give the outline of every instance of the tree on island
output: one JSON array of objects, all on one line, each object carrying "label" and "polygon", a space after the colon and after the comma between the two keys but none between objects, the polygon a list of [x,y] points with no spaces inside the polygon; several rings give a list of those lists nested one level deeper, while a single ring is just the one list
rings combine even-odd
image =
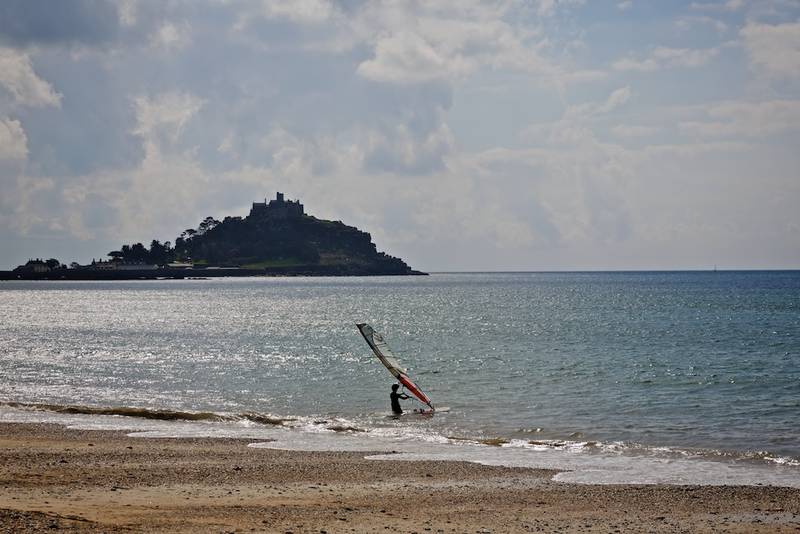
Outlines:
[{"label": "tree on island", "polygon": [[113,259],[111,260],[126,263],[156,264],[159,265],[164,264],[172,260],[173,254],[173,250],[169,241],[163,244],[156,240],[152,240],[149,250],[140,243],[136,243],[132,245],[123,245],[120,250],[111,251],[107,255]]},{"label": "tree on island", "polygon": [[[197,236],[203,236],[221,224],[218,220],[208,215],[199,225],[197,229],[186,229],[175,241],[174,249],[171,242],[167,241],[162,244],[159,240],[152,240],[148,249],[141,242],[130,245],[124,245],[118,250],[111,251],[107,254],[114,261],[119,261],[125,263],[140,263],[162,265],[178,260],[190,259],[194,252],[194,247],[189,243]],[[210,250],[204,250],[211,255],[215,256],[212,246]]]}]

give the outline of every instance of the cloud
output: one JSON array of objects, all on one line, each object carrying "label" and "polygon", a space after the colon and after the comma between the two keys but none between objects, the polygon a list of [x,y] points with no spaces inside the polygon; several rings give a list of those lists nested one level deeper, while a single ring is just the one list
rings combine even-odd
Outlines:
[{"label": "cloud", "polygon": [[117,2],[119,22],[123,27],[129,27],[136,24],[138,15],[137,10],[138,4],[138,0],[118,0]]},{"label": "cloud", "polygon": [[682,67],[691,68],[700,67],[706,64],[719,54],[720,48],[705,48],[701,49],[683,48],[671,48],[659,45],[648,57],[641,59],[630,57],[617,60],[612,65],[613,70],[623,71],[653,72],[661,69]]},{"label": "cloud", "polygon": [[675,24],[680,30],[688,32],[692,30],[696,27],[710,27],[721,34],[728,30],[728,24],[718,18],[702,15],[704,16],[690,16],[682,17],[676,20]]},{"label": "cloud", "polygon": [[520,221],[524,221],[540,246],[544,245],[568,248],[579,243],[601,242],[610,243],[625,240],[630,232],[628,213],[624,206],[624,184],[629,178],[619,170],[630,165],[630,156],[614,145],[601,143],[588,131],[582,135],[573,137],[564,136],[552,140],[552,146],[547,148],[497,149],[484,152],[476,156],[473,163],[481,174],[495,176],[506,192],[503,204],[517,205],[516,199],[527,202],[530,210],[535,210],[533,218],[517,215]]},{"label": "cloud", "polygon": [[[372,50],[371,57],[361,62],[357,70],[358,74],[373,81],[401,84],[427,83],[433,81],[455,83],[482,70],[494,70],[509,69],[514,71],[539,74],[550,83],[563,85],[598,78],[597,73],[555,65],[543,55],[552,44],[537,31],[514,19],[520,15],[513,8],[514,4],[488,4],[468,2],[458,2],[446,7],[424,4],[416,11],[409,9],[410,4],[391,4],[391,8],[377,9],[373,3],[355,18],[350,27]],[[542,2],[538,8],[548,14],[562,3],[557,2]],[[572,5],[580,2],[565,2]]]},{"label": "cloud", "polygon": [[694,135],[712,138],[734,138],[738,137],[753,138],[800,131],[800,100],[775,100],[763,102],[750,102],[734,101],[721,103],[708,107],[706,111],[708,118],[713,120],[701,121],[687,121],[680,124],[681,129]]},{"label": "cloud", "polygon": [[168,22],[162,24],[150,35],[150,45],[154,48],[158,49],[173,50],[186,47],[190,43],[191,37],[191,29],[188,23],[185,21],[179,24]]},{"label": "cloud", "polygon": [[286,19],[295,23],[308,24],[319,24],[328,20],[335,13],[335,8],[331,1],[324,0],[272,0],[262,2],[261,7],[262,13],[265,18],[272,19]]},{"label": "cloud", "polygon": [[397,126],[388,136],[374,130],[368,137],[365,158],[365,169],[369,172],[390,172],[404,174],[428,174],[442,169],[444,165],[444,157],[454,148],[454,139],[450,130],[445,124],[440,124],[436,129],[429,131],[423,138],[415,134],[404,125]]},{"label": "cloud", "polygon": [[612,92],[607,99],[605,103],[597,108],[597,113],[607,113],[619,107],[627,102],[630,98],[632,94],[630,87],[626,86],[627,87],[620,88]]},{"label": "cloud", "polygon": [[629,101],[633,94],[630,86],[625,86],[612,91],[603,103],[591,102],[567,106],[562,116],[561,120],[551,124],[560,127],[567,123],[573,124],[586,121],[596,116],[607,114],[619,108]]},{"label": "cloud", "polygon": [[658,128],[650,126],[634,125],[617,125],[611,128],[611,133],[617,137],[625,139],[637,139],[653,135],[658,132]]},{"label": "cloud", "polygon": [[9,93],[16,104],[35,107],[54,106],[60,106],[62,95],[56,92],[48,82],[38,77],[34,71],[28,55],[9,48],[0,48],[0,85]]},{"label": "cloud", "polygon": [[656,47],[649,57],[643,59],[625,58],[615,61],[612,65],[613,69],[619,71],[628,71],[651,72],[667,68],[676,68],[680,67],[693,68],[705,65],[720,53],[720,48],[695,49],[681,48]]},{"label": "cloud", "polygon": [[723,2],[716,2],[712,3],[708,2],[694,2],[690,4],[690,8],[695,10],[716,11],[726,11],[731,12],[743,9],[747,4],[746,0],[727,0]]},{"label": "cloud", "polygon": [[338,142],[334,136],[320,135],[312,138],[296,136],[281,126],[275,126],[257,142],[259,149],[270,156],[268,164],[264,167],[271,173],[288,180],[295,179],[301,180],[314,176],[322,176],[334,174],[345,168],[350,172],[356,171],[363,157],[363,150],[358,149],[366,143],[346,145]]},{"label": "cloud", "polygon": [[28,153],[27,146],[27,137],[21,123],[17,120],[4,118],[0,118],[0,160],[22,160],[26,158]]},{"label": "cloud", "polygon": [[541,17],[548,17],[554,15],[559,8],[583,5],[586,0],[536,0],[535,2],[537,14]]},{"label": "cloud", "polygon": [[604,102],[588,102],[566,106],[560,118],[555,121],[543,123],[534,123],[523,129],[521,137],[530,143],[545,143],[556,146],[568,144],[577,144],[592,143],[596,141],[593,131],[593,124],[597,119],[606,115],[621,107],[631,99],[632,92],[629,86],[616,89],[610,93]]},{"label": "cloud", "polygon": [[376,45],[374,58],[361,63],[356,71],[366,78],[376,81],[410,84],[440,80],[448,80],[462,76],[474,70],[475,63],[464,57],[454,56],[449,58],[442,55],[429,43],[417,34],[403,32],[380,40]]},{"label": "cloud", "polygon": [[[26,224],[25,232],[45,226],[71,235],[83,240],[111,237],[122,240],[147,240],[162,228],[173,228],[165,238],[172,239],[177,235],[175,225],[185,223],[189,215],[194,214],[202,200],[217,195],[222,199],[225,194],[219,190],[224,185],[218,180],[214,183],[214,175],[200,165],[193,151],[178,144],[190,122],[202,108],[204,101],[191,93],[176,91],[140,96],[133,99],[136,123],[133,132],[143,143],[143,156],[135,167],[99,169],[73,178],[67,182],[51,180],[44,182],[48,187],[40,186],[24,193],[31,212]],[[46,210],[36,207],[42,195],[58,194],[61,199],[56,207]],[[42,178],[25,177],[29,183]]]},{"label": "cloud", "polygon": [[163,130],[173,142],[177,140],[186,124],[200,109],[203,105],[203,100],[188,93],[173,91],[151,97],[143,96],[138,97],[134,100],[136,112],[137,125],[133,132],[143,137],[147,138]]},{"label": "cloud", "polygon": [[777,24],[772,25],[753,22],[749,22],[740,32],[752,68],[774,80],[789,79],[800,79],[800,22]]},{"label": "cloud", "polygon": [[652,57],[658,61],[670,66],[691,67],[696,67],[703,66],[719,54],[719,48],[697,49],[679,49],[664,47],[659,47],[654,50]]}]

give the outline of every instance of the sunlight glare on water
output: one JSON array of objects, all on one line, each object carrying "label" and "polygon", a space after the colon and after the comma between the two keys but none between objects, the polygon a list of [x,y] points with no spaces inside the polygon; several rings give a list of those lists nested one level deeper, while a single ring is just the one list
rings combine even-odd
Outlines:
[{"label": "sunlight glare on water", "polygon": [[355,329],[355,322],[369,322],[382,334],[434,403],[452,410],[429,421],[401,423],[439,436],[533,440],[565,440],[759,453],[800,459],[800,437],[796,425],[800,396],[800,272],[733,272],[729,273],[554,273],[440,274],[427,277],[369,278],[300,278],[111,282],[7,282],[0,287],[0,399],[7,402],[97,406],[118,406],[225,413],[260,413],[315,419],[342,419],[366,429],[394,428],[387,418],[390,378]]}]

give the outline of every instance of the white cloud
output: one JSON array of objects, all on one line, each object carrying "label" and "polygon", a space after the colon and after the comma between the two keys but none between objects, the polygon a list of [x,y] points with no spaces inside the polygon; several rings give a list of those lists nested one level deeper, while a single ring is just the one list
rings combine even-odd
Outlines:
[{"label": "white cloud", "polygon": [[175,24],[171,22],[165,22],[156,29],[150,36],[150,44],[153,48],[171,50],[184,48],[191,42],[191,30],[190,25],[186,22]]},{"label": "white cloud", "polygon": [[724,138],[739,137],[750,138],[761,137],[794,131],[800,131],[800,100],[777,100],[764,102],[726,102],[707,107],[707,117],[712,120],[702,121],[687,121],[680,124],[681,128],[688,133],[705,137],[716,138]]},{"label": "white cloud", "polygon": [[24,235],[28,234],[34,228],[45,228],[51,231],[58,231],[62,230],[60,214],[49,213],[37,203],[38,197],[51,192],[56,189],[56,180],[49,178],[33,177],[20,173],[11,180],[9,186],[4,186],[4,195],[0,200],[0,204],[4,204],[4,210],[0,214],[0,220],[5,219],[5,224]]},{"label": "white cloud", "polygon": [[728,30],[728,24],[717,18],[703,15],[701,16],[692,16],[682,17],[676,20],[675,24],[679,29],[687,32],[695,29],[695,27],[711,27],[719,33],[722,34]]},{"label": "white cloud", "polygon": [[146,138],[155,132],[163,130],[167,133],[172,141],[176,140],[180,135],[185,125],[203,106],[203,100],[191,94],[173,91],[160,94],[153,97],[141,96],[134,99],[137,123],[133,133]]},{"label": "white cloud", "polygon": [[691,158],[713,154],[726,154],[743,153],[750,150],[751,146],[747,143],[740,141],[708,141],[700,143],[665,143],[648,145],[640,153],[650,158],[656,156],[683,158]]},{"label": "white cloud", "polygon": [[752,67],[758,71],[773,79],[800,79],[800,22],[777,24],[773,25],[750,22],[740,32]]},{"label": "white cloud", "polygon": [[27,156],[28,152],[27,145],[27,137],[20,121],[12,119],[0,118],[0,160],[24,160]]},{"label": "white cloud", "polygon": [[626,86],[627,87],[619,88],[611,93],[604,104],[597,108],[598,113],[607,113],[619,107],[627,102],[632,95],[630,87]]},{"label": "white cloud", "polygon": [[746,4],[746,0],[728,0],[725,3],[725,9],[732,11],[736,11],[742,9]]},{"label": "white cloud", "polygon": [[625,139],[637,139],[653,135],[658,132],[658,128],[650,126],[634,125],[617,125],[611,128],[611,133],[617,137]]},{"label": "white cloud", "polygon": [[236,149],[234,147],[234,134],[232,131],[228,131],[223,137],[218,146],[217,145],[217,150],[221,153],[226,154],[237,155]]},{"label": "white cloud", "polygon": [[335,137],[325,135],[312,138],[302,137],[293,134],[280,126],[274,126],[269,132],[258,141],[258,149],[271,156],[269,168],[270,172],[283,177],[288,180],[295,179],[301,180],[308,179],[313,176],[322,176],[336,172],[340,169],[345,168],[352,170],[363,158],[362,152],[354,145],[344,145],[336,141]]},{"label": "white cloud", "polygon": [[679,49],[664,47],[657,47],[653,53],[654,59],[670,66],[689,67],[696,67],[703,66],[720,53],[718,48],[698,49]]},{"label": "white cloud", "polygon": [[465,75],[474,69],[475,63],[465,57],[456,55],[449,58],[443,56],[432,45],[416,34],[403,32],[383,38],[375,45],[375,57],[362,63],[358,66],[357,72],[366,78],[376,81],[400,83],[400,84],[425,82],[443,79],[447,80]]},{"label": "white cloud", "polygon": [[731,12],[743,9],[747,4],[746,0],[727,0],[723,2],[693,2],[690,6],[692,9],[710,11],[727,11]]},{"label": "white cloud", "polygon": [[307,24],[319,24],[328,20],[334,14],[335,9],[332,3],[326,0],[262,0],[261,7],[263,16],[269,19],[286,19],[296,23]]},{"label": "white cloud", "polygon": [[[372,2],[357,16],[350,26],[352,31],[373,49],[372,57],[362,62],[356,70],[360,75],[371,80],[401,84],[440,81],[454,83],[483,69],[504,70],[540,74],[543,82],[558,86],[584,81],[597,79],[602,73],[569,68],[565,65],[557,65],[545,57],[545,53],[553,44],[536,29],[518,22],[511,3],[486,4],[478,2],[456,2],[450,5],[424,4],[414,11],[408,3],[382,5]],[[545,3],[539,5],[547,14],[559,4]]]},{"label": "white cloud", "polygon": [[373,131],[369,132],[366,143],[365,164],[368,172],[387,171],[402,174],[408,173],[415,174],[426,174],[443,168],[445,156],[452,151],[454,144],[453,136],[447,125],[442,123],[436,128],[421,135],[411,131],[406,125],[399,125],[387,132]]},{"label": "white cloud", "polygon": [[654,59],[650,58],[651,59],[638,60],[631,58],[624,58],[614,62],[612,65],[612,69],[619,71],[628,71],[651,72],[655,71],[659,69],[659,64]]},{"label": "white cloud", "polygon": [[585,0],[536,0],[536,4],[537,14],[541,17],[547,17],[551,16],[560,8],[581,5],[585,3]]},{"label": "white cloud", "polygon": [[551,124],[551,125],[560,127],[567,123],[572,124],[576,124],[590,119],[594,116],[607,114],[619,108],[629,101],[633,94],[630,86],[625,86],[612,91],[603,103],[591,102],[567,106],[560,121]]},{"label": "white cloud", "polygon": [[696,68],[706,64],[719,54],[720,50],[718,47],[703,49],[656,47],[649,57],[643,59],[625,58],[615,61],[612,65],[613,69],[619,71],[629,71],[650,72],[666,68],[674,68],[679,67]]},{"label": "white cloud", "polygon": [[30,107],[60,106],[62,95],[56,92],[48,82],[38,77],[34,71],[28,55],[9,48],[0,47],[0,86],[4,87],[11,95],[16,103]]},{"label": "white cloud", "polygon": [[137,9],[137,0],[117,0],[119,22],[122,26],[129,27],[133,26],[136,24],[138,16]]}]

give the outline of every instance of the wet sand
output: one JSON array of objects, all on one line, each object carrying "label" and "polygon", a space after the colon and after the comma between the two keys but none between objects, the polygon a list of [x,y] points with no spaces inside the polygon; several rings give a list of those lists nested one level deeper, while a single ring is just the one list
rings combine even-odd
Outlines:
[{"label": "wet sand", "polygon": [[800,532],[800,489],[765,487],[654,486],[587,486],[551,482],[552,471],[482,466],[459,462],[365,461],[363,453],[290,452],[246,447],[251,440],[215,439],[158,439],[127,437],[123,432],[70,430],[54,425],[0,424],[0,532],[332,532],[742,532]]}]

